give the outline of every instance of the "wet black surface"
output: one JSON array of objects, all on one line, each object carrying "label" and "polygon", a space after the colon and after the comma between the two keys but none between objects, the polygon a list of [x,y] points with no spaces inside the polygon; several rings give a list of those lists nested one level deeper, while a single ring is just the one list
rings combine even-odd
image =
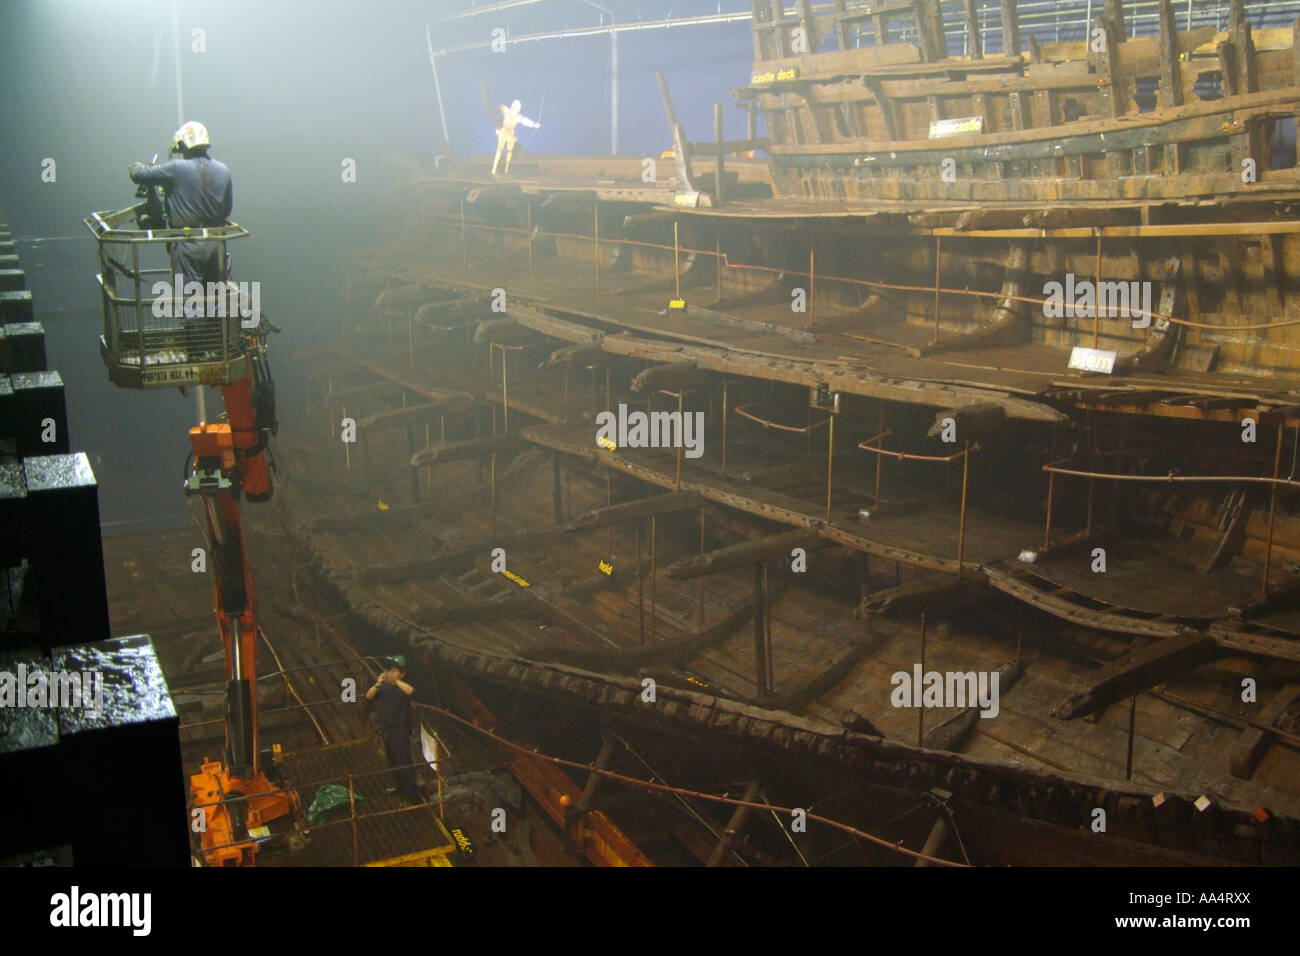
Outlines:
[{"label": "wet black surface", "polygon": [[102,706],[98,714],[85,708],[61,708],[58,719],[60,731],[65,735],[151,721],[175,719],[176,714],[167,685],[151,640],[147,635],[137,635],[84,645],[56,648],[52,653],[53,669],[102,674]]},{"label": "wet black surface", "polygon": [[28,457],[23,460],[28,492],[61,490],[82,487],[94,487],[96,483],[95,475],[84,452],[77,452],[72,454]]},{"label": "wet black surface", "polygon": [[[58,745],[59,738],[57,716],[54,709],[47,707],[2,706],[0,710],[0,755]],[[15,680],[24,673],[49,672],[50,662],[48,658],[37,653],[7,653],[0,656],[0,671],[13,676]],[[25,680],[16,688],[18,693],[26,694]]]}]

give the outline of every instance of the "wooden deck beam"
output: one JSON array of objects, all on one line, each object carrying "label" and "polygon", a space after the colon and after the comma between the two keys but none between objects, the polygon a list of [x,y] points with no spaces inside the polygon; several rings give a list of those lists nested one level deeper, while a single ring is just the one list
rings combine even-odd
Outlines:
[{"label": "wooden deck beam", "polygon": [[689,580],[706,575],[753,564],[779,557],[788,558],[792,549],[799,547],[810,550],[829,546],[830,542],[826,539],[803,530],[795,530],[766,537],[751,540],[678,561],[666,567],[664,572],[667,577],[677,580]]},{"label": "wooden deck beam", "polygon": [[1206,632],[1185,632],[1140,648],[1101,668],[1087,688],[1064,698],[1053,710],[1053,716],[1064,719],[1072,719],[1095,711],[1117,700],[1134,694],[1152,685],[1213,659],[1219,652],[1214,638]]},{"label": "wooden deck beam", "polygon": [[[1249,726],[1243,732],[1229,755],[1229,765],[1232,776],[1244,780],[1250,780],[1274,738],[1271,732],[1258,726]],[[1291,683],[1278,691],[1260,713],[1256,723],[1272,726],[1292,704],[1300,700],[1300,684]]]},{"label": "wooden deck beam", "polygon": [[704,506],[705,501],[696,491],[663,494],[595,509],[578,516],[564,526],[567,531],[606,527],[657,515],[662,515],[694,510]]}]

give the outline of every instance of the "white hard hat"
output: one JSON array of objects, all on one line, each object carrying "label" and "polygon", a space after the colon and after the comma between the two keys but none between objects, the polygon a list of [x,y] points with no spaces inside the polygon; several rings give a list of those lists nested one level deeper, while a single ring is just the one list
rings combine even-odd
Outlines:
[{"label": "white hard hat", "polygon": [[521,101],[517,99],[512,101],[511,108],[512,113],[518,113],[521,111],[522,107]]},{"label": "white hard hat", "polygon": [[189,121],[179,128],[173,136],[173,146],[188,149],[210,145],[209,135],[205,126],[195,121]]}]

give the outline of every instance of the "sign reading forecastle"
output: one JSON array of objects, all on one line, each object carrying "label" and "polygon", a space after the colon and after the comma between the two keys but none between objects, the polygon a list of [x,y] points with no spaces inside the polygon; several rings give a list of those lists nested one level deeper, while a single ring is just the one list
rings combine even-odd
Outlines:
[{"label": "sign reading forecastle", "polygon": [[686,458],[700,458],[703,452],[704,415],[703,411],[689,412],[646,412],[638,410],[629,412],[626,403],[619,403],[616,414],[612,411],[601,411],[596,416],[597,431],[596,444],[605,448],[625,447],[632,448],[682,448]]}]

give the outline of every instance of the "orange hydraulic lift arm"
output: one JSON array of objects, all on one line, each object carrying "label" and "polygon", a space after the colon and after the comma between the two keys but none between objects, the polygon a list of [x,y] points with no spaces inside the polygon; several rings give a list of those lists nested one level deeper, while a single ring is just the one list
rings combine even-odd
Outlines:
[{"label": "orange hydraulic lift arm", "polygon": [[266,435],[273,426],[274,411],[262,397],[271,386],[259,345],[252,346],[248,354],[248,375],[223,388],[227,422],[202,423],[190,429],[194,471],[186,479],[185,494],[201,496],[214,574],[215,610],[226,655],[227,701],[228,718],[225,763],[232,777],[256,777],[259,773],[256,697],[256,643],[258,636],[256,609],[256,585],[247,556],[239,498],[263,502],[272,496],[272,481],[267,459]]}]

